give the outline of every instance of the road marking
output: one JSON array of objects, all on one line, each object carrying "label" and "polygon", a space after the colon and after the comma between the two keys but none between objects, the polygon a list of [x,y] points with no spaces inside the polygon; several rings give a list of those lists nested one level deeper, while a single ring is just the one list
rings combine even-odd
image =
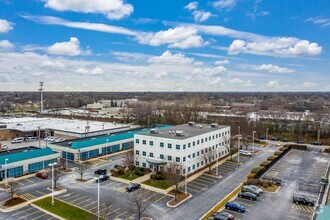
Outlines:
[{"label": "road marking", "polygon": [[207,183],[207,186],[211,184],[212,184],[212,182],[198,178],[196,179],[195,180],[195,181],[199,181],[203,183],[203,181],[206,185]]},{"label": "road marking", "polygon": [[24,194],[18,196],[24,199],[30,201],[28,200],[32,200],[36,198],[37,198],[37,197],[28,193]]},{"label": "road marking", "polygon": [[299,220],[301,219],[293,216],[288,216],[288,218],[298,220]]},{"label": "road marking", "polygon": [[307,206],[293,204],[292,208],[293,207],[295,209],[300,210],[306,212],[313,213],[314,211],[314,209],[310,207],[305,207]]},{"label": "road marking", "polygon": [[127,213],[129,211],[126,211],[116,216],[115,218],[118,218],[123,215]]},{"label": "road marking", "polygon": [[[78,196],[82,196],[79,194],[75,194],[77,195],[74,195],[70,197],[66,198],[66,199],[70,201],[71,199],[77,197]],[[60,196],[59,198],[61,198]],[[62,198],[63,198],[63,197],[62,196]]]},{"label": "road marking", "polygon": [[32,183],[36,183],[32,181],[33,180],[27,179],[23,179]]},{"label": "road marking", "polygon": [[83,199],[87,197],[88,196],[84,196],[77,198],[73,200],[69,201],[69,203],[74,203],[72,202],[79,201],[81,199]]},{"label": "road marking", "polygon": [[35,191],[40,194],[45,195],[46,193],[41,192],[37,190]]},{"label": "road marking", "polygon": [[15,216],[27,211],[31,210],[32,209],[34,208],[32,207],[29,208],[19,212],[17,212],[10,216]]},{"label": "road marking", "polygon": [[[306,214],[299,212],[299,210],[296,209],[295,211],[291,210],[289,211],[293,214],[300,215],[308,217],[311,217],[311,214]],[[297,210],[298,212],[296,212]]]},{"label": "road marking", "polygon": [[121,209],[119,208],[116,209],[110,212],[105,216],[107,216]]},{"label": "road marking", "polygon": [[197,190],[193,189],[189,187],[187,187],[187,190],[189,190],[193,191],[197,193],[201,191],[203,189]]},{"label": "road marking", "polygon": [[160,201],[166,197],[168,196],[166,195],[165,195],[161,197],[152,203],[156,203]]},{"label": "road marking", "polygon": [[74,205],[79,206],[81,204],[85,203],[83,202],[89,202],[87,201],[91,200],[91,198],[89,198],[85,200],[77,203]]},{"label": "road marking", "polygon": [[186,186],[196,188],[199,190],[206,188],[204,187],[206,186],[202,186],[202,187],[198,185],[193,185],[197,183],[191,183],[191,182]]},{"label": "road marking", "polygon": [[212,183],[215,183],[216,181],[210,178],[203,176],[198,177],[202,179],[203,179]]},{"label": "road marking", "polygon": [[21,216],[21,217],[16,220],[19,220],[25,218],[34,214],[41,211],[38,210],[36,211],[24,216]]},{"label": "road marking", "polygon": [[125,219],[126,220],[131,220],[135,215],[136,214],[132,214],[132,215]]},{"label": "road marking", "polygon": [[84,208],[93,204],[97,203],[97,201],[93,201],[95,202],[92,202],[86,205],[82,206]]},{"label": "road marking", "polygon": [[17,182],[17,183],[23,186],[24,186],[24,184],[18,181]]},{"label": "road marking", "polygon": [[44,214],[32,219],[33,220],[39,219],[40,218],[48,214],[45,213]]},{"label": "road marking", "polygon": [[101,213],[106,210],[111,208],[112,206],[113,205],[108,205],[110,206],[103,208],[104,209],[100,210],[100,214]]},{"label": "road marking", "polygon": [[198,184],[203,186],[204,187],[210,186],[205,184],[206,183],[201,183],[196,179],[194,180],[191,182],[189,183],[192,184],[190,183],[194,184]]},{"label": "road marking", "polygon": [[[246,206],[251,207],[254,205],[250,204],[249,204],[243,201],[242,202],[240,198],[239,201],[237,201],[237,202]],[[239,198],[241,197],[237,197]]]}]

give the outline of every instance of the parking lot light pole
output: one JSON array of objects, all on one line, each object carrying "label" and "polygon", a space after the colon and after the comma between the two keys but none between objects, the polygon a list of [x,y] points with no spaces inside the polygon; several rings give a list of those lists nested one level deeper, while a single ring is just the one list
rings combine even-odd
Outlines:
[{"label": "parking lot light pole", "polygon": [[188,166],[188,159],[189,161],[191,160],[187,157],[186,156],[185,169],[185,194],[187,194],[187,180]]},{"label": "parking lot light pole", "polygon": [[216,171],[216,176],[218,176],[218,163],[219,159],[219,155],[218,148],[219,150],[218,146],[216,149],[217,155],[217,161],[216,166],[217,164]]},{"label": "parking lot light pole", "polygon": [[52,167],[52,198],[51,205],[54,205],[54,166],[58,164],[55,162],[48,165]]},{"label": "parking lot light pole", "polygon": [[257,131],[253,131],[252,133],[253,141],[252,139],[253,143],[253,146],[252,144],[253,150],[254,153],[254,146],[255,148],[254,143],[254,135],[256,132]]},{"label": "parking lot light pole", "polygon": [[99,220],[100,212],[100,179],[98,176],[98,220]]},{"label": "parking lot light pole", "polygon": [[6,158],[5,161],[5,185],[7,186],[8,185],[7,176],[7,164],[8,158]]},{"label": "parking lot light pole", "polygon": [[38,138],[39,144],[39,148],[41,148],[41,139],[40,141],[41,135],[40,136],[41,129],[40,131],[41,126],[38,126]]},{"label": "parking lot light pole", "polygon": [[239,154],[240,146],[240,126],[238,126],[238,147],[237,145],[238,151],[237,150],[238,160],[238,164],[239,162],[239,156],[240,152]]},{"label": "parking lot light pole", "polygon": [[265,139],[268,140],[268,130],[270,129],[266,128],[266,134]]}]

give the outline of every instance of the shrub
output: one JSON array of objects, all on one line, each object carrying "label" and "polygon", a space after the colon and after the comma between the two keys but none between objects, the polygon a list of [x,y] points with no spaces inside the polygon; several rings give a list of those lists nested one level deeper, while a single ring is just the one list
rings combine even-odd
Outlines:
[{"label": "shrub", "polygon": [[259,179],[254,179],[250,178],[252,179],[248,179],[246,182],[247,185],[259,185]]},{"label": "shrub", "polygon": [[258,167],[253,169],[252,168],[251,173],[255,174],[259,172],[261,169],[262,168]]},{"label": "shrub", "polygon": [[330,148],[328,148],[323,151],[326,153],[330,153]]},{"label": "shrub", "polygon": [[143,176],[144,174],[143,170],[142,172],[143,168],[136,168],[134,172],[137,176]]},{"label": "shrub", "polygon": [[259,165],[264,167],[268,165],[269,164],[271,163],[267,161],[264,162]]},{"label": "shrub", "polygon": [[117,169],[111,169],[110,172],[112,176],[117,177],[119,176],[118,171]]},{"label": "shrub", "polygon": [[284,151],[288,148],[286,147],[282,147],[278,150],[280,151]]},{"label": "shrub", "polygon": [[150,175],[150,178],[156,180],[165,180],[166,178],[164,174],[162,173],[157,173],[159,174],[154,174]]},{"label": "shrub", "polygon": [[149,168],[141,168],[141,171],[145,174],[146,174],[151,172],[151,169]]},{"label": "shrub", "polygon": [[247,178],[250,179],[254,178],[256,175],[255,173],[251,173],[249,174],[248,174]]},{"label": "shrub", "polygon": [[269,161],[271,161],[275,159],[277,157],[275,156],[271,156],[266,159]]},{"label": "shrub", "polygon": [[279,155],[283,153],[280,151],[276,152],[275,151],[274,155]]}]

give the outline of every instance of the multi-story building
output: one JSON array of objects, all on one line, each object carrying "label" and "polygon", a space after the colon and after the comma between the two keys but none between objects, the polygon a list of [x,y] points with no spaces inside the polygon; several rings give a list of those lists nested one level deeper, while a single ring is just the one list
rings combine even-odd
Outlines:
[{"label": "multi-story building", "polygon": [[182,174],[185,174],[187,168],[188,174],[193,172],[206,166],[205,155],[210,156],[210,152],[212,152],[211,159],[213,161],[224,156],[229,153],[230,147],[230,126],[223,126],[215,124],[195,124],[193,121],[188,123],[160,130],[155,129],[151,129],[150,132],[138,133],[134,135],[134,144],[135,162],[136,166],[147,167],[157,171],[162,171],[167,164],[173,162],[182,164]]}]

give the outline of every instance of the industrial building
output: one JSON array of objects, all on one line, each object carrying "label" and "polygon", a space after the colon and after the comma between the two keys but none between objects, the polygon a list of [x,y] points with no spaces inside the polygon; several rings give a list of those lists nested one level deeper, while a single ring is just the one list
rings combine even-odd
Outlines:
[{"label": "industrial building", "polygon": [[182,174],[185,174],[187,168],[188,174],[206,166],[204,155],[211,151],[216,152],[213,156],[212,160],[223,157],[229,153],[230,143],[230,126],[222,126],[215,124],[196,124],[190,121],[188,124],[184,124],[160,130],[156,129],[153,129],[148,132],[134,134],[134,144],[135,162],[136,166],[147,167],[161,172],[169,162],[174,162],[183,164]]},{"label": "industrial building", "polygon": [[40,137],[46,136],[46,131],[48,136],[54,136],[60,138],[70,139],[77,138],[89,137],[106,134],[111,134],[130,130],[132,126],[123,124],[103,122],[94,121],[52,118],[22,117],[24,118],[0,118],[0,140],[9,140],[16,137],[34,136],[38,137],[40,131]]},{"label": "industrial building", "polygon": [[31,150],[25,149],[20,149],[25,151],[11,153],[1,152],[0,157],[0,181],[6,178],[5,172],[7,169],[7,178],[11,178],[20,176],[31,173],[37,172],[49,167],[47,166],[51,163],[57,162],[60,154],[54,151],[50,148],[45,148],[41,149],[35,148],[29,149]]}]

